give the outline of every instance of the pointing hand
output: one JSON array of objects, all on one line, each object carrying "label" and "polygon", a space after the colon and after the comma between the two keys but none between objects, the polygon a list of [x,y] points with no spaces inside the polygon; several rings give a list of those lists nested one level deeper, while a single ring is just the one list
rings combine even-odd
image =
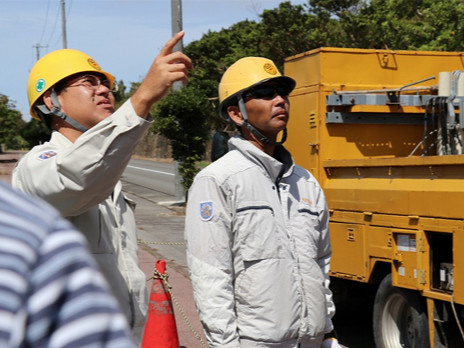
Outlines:
[{"label": "pointing hand", "polygon": [[184,32],[182,31],[172,37],[164,46],[153,62],[144,80],[131,98],[131,101],[135,111],[141,117],[146,117],[154,103],[159,101],[168,94],[170,88],[175,81],[180,81],[185,85],[188,81],[188,70],[193,68],[190,58],[180,51],[173,52],[173,47],[184,37]]}]

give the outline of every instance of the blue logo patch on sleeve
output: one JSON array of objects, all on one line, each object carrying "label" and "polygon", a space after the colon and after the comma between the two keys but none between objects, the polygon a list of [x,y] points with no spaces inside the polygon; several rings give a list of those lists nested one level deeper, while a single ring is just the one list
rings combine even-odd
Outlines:
[{"label": "blue logo patch on sleeve", "polygon": [[38,156],[38,159],[43,160],[48,159],[57,155],[57,152],[52,150],[49,150],[42,153]]},{"label": "blue logo patch on sleeve", "polygon": [[210,221],[213,216],[213,202],[209,201],[207,202],[201,202],[200,205],[200,217],[202,221]]}]

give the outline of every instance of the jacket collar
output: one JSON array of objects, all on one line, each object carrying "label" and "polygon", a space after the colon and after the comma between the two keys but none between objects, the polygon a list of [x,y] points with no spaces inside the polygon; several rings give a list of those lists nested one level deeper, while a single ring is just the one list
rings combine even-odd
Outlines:
[{"label": "jacket collar", "polygon": [[68,147],[72,145],[73,143],[72,141],[59,132],[55,130],[53,130],[51,136],[50,142],[57,145],[64,147]]},{"label": "jacket collar", "polygon": [[274,182],[284,177],[291,175],[294,167],[294,163],[290,154],[282,145],[276,146],[274,157],[269,156],[241,136],[235,135],[228,141],[229,149],[238,151],[250,161],[254,163],[266,172]]}]

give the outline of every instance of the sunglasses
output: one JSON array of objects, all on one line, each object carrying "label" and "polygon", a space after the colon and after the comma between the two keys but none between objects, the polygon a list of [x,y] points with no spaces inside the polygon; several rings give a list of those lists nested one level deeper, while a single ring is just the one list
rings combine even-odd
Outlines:
[{"label": "sunglasses", "polygon": [[263,86],[259,86],[244,93],[244,99],[273,99],[277,95],[278,95],[284,98],[288,97],[289,93],[288,88],[284,86],[278,85],[267,85]]}]

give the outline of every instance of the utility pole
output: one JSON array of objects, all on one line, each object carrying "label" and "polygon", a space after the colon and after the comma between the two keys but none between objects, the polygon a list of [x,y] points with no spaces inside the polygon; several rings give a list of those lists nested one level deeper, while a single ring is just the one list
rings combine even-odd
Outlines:
[{"label": "utility pole", "polygon": [[[179,32],[183,29],[182,20],[182,0],[171,0],[172,26],[172,36]],[[179,41],[174,47],[173,51],[183,51],[183,40]],[[176,81],[173,85],[173,89],[176,91],[182,88],[182,81]]]},{"label": "utility pole", "polygon": [[49,46],[48,45],[46,46],[42,46],[38,43],[35,45],[32,46],[36,49],[36,60],[38,61],[40,58],[40,48],[44,48]]},{"label": "utility pole", "polygon": [[62,36],[63,48],[67,48],[67,42],[66,29],[66,25],[65,6],[65,0],[61,0],[61,5],[62,23]]},{"label": "utility pole", "polygon": [[[182,30],[182,9],[181,0],[171,0],[172,30],[172,36]],[[179,165],[178,161],[175,161],[175,192],[176,200],[179,201],[184,200],[185,196],[185,192],[184,188],[181,183],[181,177],[179,173]],[[172,87],[174,91],[180,90],[183,86],[181,81],[176,81]],[[173,51],[183,51],[183,39],[173,48]]]}]

